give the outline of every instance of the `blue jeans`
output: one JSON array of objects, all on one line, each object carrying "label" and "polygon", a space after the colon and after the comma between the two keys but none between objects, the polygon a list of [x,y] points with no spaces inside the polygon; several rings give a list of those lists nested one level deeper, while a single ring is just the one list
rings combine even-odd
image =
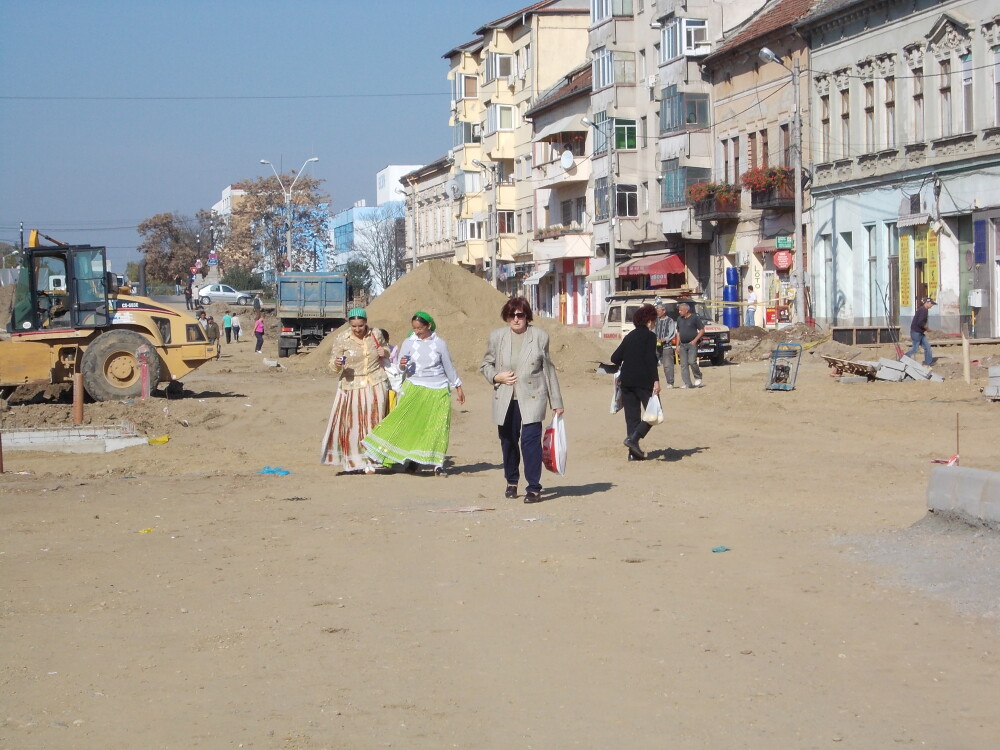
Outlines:
[{"label": "blue jeans", "polygon": [[517,485],[520,478],[520,467],[522,455],[524,460],[524,472],[528,491],[541,492],[542,450],[542,422],[536,422],[523,424],[517,399],[512,399],[503,425],[498,426],[498,432],[501,444],[505,479],[509,485]]},{"label": "blue jeans", "polygon": [[930,343],[925,333],[910,330],[913,343],[911,349],[907,352],[907,356],[912,358],[919,348],[923,348],[924,354],[923,363],[926,367],[933,365],[933,357]]},{"label": "blue jeans", "polygon": [[755,309],[751,308],[747,308],[745,312],[745,326],[755,326]]}]

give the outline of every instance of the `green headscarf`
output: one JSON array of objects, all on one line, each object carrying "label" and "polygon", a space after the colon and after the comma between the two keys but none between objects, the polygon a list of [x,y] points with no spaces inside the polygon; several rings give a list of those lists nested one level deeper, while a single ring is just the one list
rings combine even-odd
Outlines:
[{"label": "green headscarf", "polygon": [[349,320],[353,318],[367,319],[367,314],[364,308],[358,307],[353,307],[348,312],[348,318]]},{"label": "green headscarf", "polygon": [[418,318],[428,325],[433,333],[436,329],[436,324],[433,318],[427,313],[422,311],[417,311],[419,312],[414,313],[413,318]]}]

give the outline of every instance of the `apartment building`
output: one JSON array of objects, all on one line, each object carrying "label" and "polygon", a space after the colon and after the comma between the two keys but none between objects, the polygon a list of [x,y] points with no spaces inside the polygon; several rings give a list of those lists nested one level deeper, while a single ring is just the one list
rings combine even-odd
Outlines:
[{"label": "apartment building", "polygon": [[456,223],[453,217],[453,199],[458,190],[457,184],[451,178],[451,157],[445,155],[425,166],[411,171],[401,176],[399,182],[403,187],[406,204],[406,233],[405,266],[408,271],[421,262],[434,259],[453,260],[455,253],[455,233]]},{"label": "apartment building", "polygon": [[[714,161],[709,182],[691,185],[687,195],[697,216],[715,226],[710,277],[711,296],[721,300],[726,268],[739,268],[740,291],[752,285],[766,304],[758,306],[758,325],[773,325],[793,321],[794,295],[799,282],[806,279],[809,246],[802,247],[800,255],[794,247],[795,225],[794,147],[801,141],[802,164],[809,164],[809,138],[797,139],[794,129],[794,103],[800,101],[801,132],[809,130],[807,75],[800,73],[796,81],[793,70],[808,71],[809,57],[808,45],[795,26],[812,8],[817,0],[777,0],[766,5],[731,33],[703,60],[703,68],[712,85],[712,134],[714,142]],[[803,190],[802,227],[810,222],[808,190]],[[771,50],[777,60],[769,62],[761,58],[762,47]],[[802,257],[804,268],[796,268],[795,257]],[[800,229],[802,238],[810,236]]]},{"label": "apartment building", "polygon": [[798,27],[812,45],[810,103],[815,116],[808,137],[815,145],[811,192],[813,203],[811,287],[813,314],[820,323],[842,325],[900,324],[903,331],[925,295],[938,300],[930,319],[932,329],[993,337],[1000,335],[1000,171],[1000,23],[997,5],[966,0],[901,2],[828,0],[804,18]]},{"label": "apartment building", "polygon": [[532,184],[532,126],[525,115],[538,96],[586,58],[588,16],[587,0],[544,0],[491,22],[476,30],[477,38],[446,53],[454,95],[450,121],[454,133],[449,182],[455,224],[455,260],[491,281],[508,294],[523,292],[525,280],[534,272],[531,243],[534,235],[534,192]]}]

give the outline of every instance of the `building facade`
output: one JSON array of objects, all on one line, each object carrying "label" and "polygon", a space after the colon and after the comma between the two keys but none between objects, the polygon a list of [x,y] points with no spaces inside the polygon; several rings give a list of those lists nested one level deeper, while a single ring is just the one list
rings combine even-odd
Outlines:
[{"label": "building facade", "polygon": [[453,204],[454,184],[451,180],[450,169],[450,157],[444,156],[427,165],[402,175],[399,180],[405,195],[406,207],[406,239],[405,264],[407,269],[427,260],[438,259],[453,261],[455,252],[455,233],[456,223],[453,218]]}]

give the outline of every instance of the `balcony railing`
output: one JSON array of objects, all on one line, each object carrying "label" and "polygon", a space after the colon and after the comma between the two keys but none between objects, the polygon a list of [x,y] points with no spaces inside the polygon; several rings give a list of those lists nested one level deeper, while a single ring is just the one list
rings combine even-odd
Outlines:
[{"label": "balcony railing", "polygon": [[773,185],[761,191],[751,191],[751,209],[776,209],[793,208],[795,199],[793,186],[787,182],[779,185]]},{"label": "balcony railing", "polygon": [[709,220],[739,217],[740,209],[740,195],[715,195],[697,202],[693,204],[695,220]]},{"label": "balcony railing", "polygon": [[558,224],[536,229],[534,235],[534,239],[539,241],[563,236],[569,234],[582,234],[590,231],[585,227],[575,222],[569,225]]}]

